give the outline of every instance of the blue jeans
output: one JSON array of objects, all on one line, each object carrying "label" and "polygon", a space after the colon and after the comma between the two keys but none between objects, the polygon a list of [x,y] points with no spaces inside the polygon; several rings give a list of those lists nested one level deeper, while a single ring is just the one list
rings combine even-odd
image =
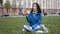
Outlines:
[{"label": "blue jeans", "polygon": [[[37,26],[33,29],[29,32],[36,32],[35,31],[40,29],[40,25]],[[24,25],[25,30],[28,30],[29,31],[29,27],[31,26],[28,25]]]}]

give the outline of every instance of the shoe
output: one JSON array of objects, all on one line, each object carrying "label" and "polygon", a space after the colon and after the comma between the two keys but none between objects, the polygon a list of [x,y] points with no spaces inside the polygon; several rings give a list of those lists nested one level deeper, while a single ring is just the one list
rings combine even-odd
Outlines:
[{"label": "shoe", "polygon": [[24,29],[21,31],[30,32],[29,30],[25,29]]},{"label": "shoe", "polygon": [[45,31],[43,32],[48,33],[49,32],[47,28],[43,25],[41,25],[42,29],[42,31]]},{"label": "shoe", "polygon": [[39,30],[37,31],[35,32],[37,33],[43,33],[43,31]]},{"label": "shoe", "polygon": [[21,30],[24,31],[25,31],[25,29]]}]

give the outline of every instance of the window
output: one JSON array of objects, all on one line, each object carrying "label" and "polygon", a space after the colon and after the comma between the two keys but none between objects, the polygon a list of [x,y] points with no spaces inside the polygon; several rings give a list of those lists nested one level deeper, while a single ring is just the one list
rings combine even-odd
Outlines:
[{"label": "window", "polygon": [[22,0],[22,2],[25,8],[32,8],[32,4],[35,2],[39,3],[40,5],[40,0]]}]

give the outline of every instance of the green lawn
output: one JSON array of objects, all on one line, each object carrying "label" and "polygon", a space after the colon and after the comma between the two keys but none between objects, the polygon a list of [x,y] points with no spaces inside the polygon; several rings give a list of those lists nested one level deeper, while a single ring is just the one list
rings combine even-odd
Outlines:
[{"label": "green lawn", "polygon": [[[23,27],[24,24],[28,24],[25,17],[16,17],[12,18],[14,17],[10,17],[8,18],[0,18],[0,34],[35,34],[37,33],[28,32],[24,32],[22,31]],[[43,33],[46,34],[60,34],[60,16],[44,16],[42,20],[42,23],[49,29],[49,33]]]}]

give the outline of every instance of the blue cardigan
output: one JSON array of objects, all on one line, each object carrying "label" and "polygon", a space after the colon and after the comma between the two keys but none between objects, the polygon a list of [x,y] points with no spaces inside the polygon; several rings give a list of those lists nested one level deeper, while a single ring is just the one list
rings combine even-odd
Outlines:
[{"label": "blue cardigan", "polygon": [[32,28],[35,28],[36,26],[41,24],[42,22],[42,14],[41,13],[37,13],[34,17],[33,12],[30,12],[30,13],[26,18],[29,24]]}]

